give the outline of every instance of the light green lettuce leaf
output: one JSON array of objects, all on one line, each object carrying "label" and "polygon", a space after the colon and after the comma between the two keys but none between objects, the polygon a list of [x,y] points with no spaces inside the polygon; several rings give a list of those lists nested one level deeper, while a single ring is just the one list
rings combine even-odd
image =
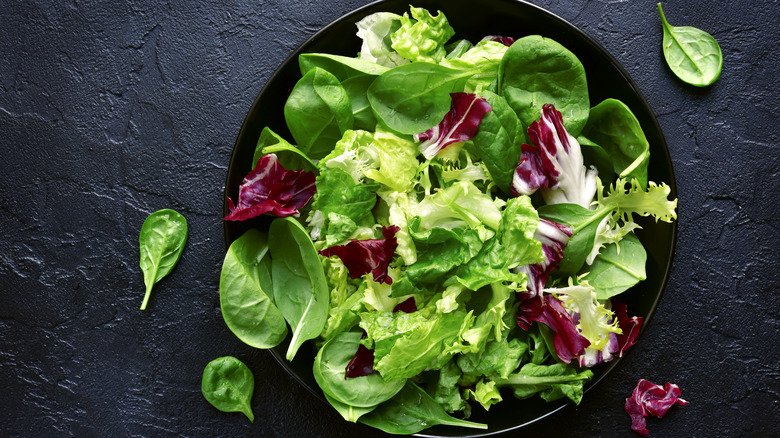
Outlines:
[{"label": "light green lettuce leaf", "polygon": [[363,41],[359,55],[359,59],[376,63],[385,67],[391,68],[411,62],[399,54],[391,46],[392,42],[391,35],[401,28],[401,16],[393,13],[385,12],[377,12],[366,17],[357,23],[358,30],[357,34]]},{"label": "light green lettuce leaf", "polygon": [[486,227],[493,230],[498,230],[501,220],[501,213],[495,205],[491,196],[480,191],[473,183],[461,181],[424,198],[418,206],[416,213],[421,217],[420,230],[424,231],[436,227],[449,228],[451,229],[464,226],[476,229],[482,227]]},{"label": "light green lettuce leaf", "polygon": [[422,61],[436,63],[440,62],[446,54],[445,44],[455,33],[444,15],[440,10],[435,18],[426,10],[422,8],[411,7],[411,19],[406,12],[401,18],[401,27],[391,34],[391,47],[405,58],[413,62]]},{"label": "light green lettuce leaf", "polygon": [[466,92],[475,93],[479,93],[488,88],[493,81],[497,78],[499,65],[501,60],[506,52],[508,47],[502,43],[493,41],[481,41],[457,58],[446,58],[441,61],[442,65],[452,68],[464,70],[471,70],[475,73],[470,77],[466,83]]}]

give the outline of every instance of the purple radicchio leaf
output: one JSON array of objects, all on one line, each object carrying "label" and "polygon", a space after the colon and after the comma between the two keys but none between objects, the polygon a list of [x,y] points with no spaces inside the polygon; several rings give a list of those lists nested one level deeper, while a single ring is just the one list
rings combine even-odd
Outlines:
[{"label": "purple radicchio leaf", "polygon": [[572,317],[555,296],[548,294],[527,299],[521,302],[517,317],[518,326],[526,330],[530,327],[530,322],[538,322],[546,325],[555,333],[553,342],[556,353],[563,362],[568,364],[573,359],[581,355],[590,343],[578,330]]},{"label": "purple radicchio leaf", "polygon": [[230,213],[222,219],[230,221],[242,221],[267,213],[280,217],[296,216],[300,214],[299,210],[309,201],[316,191],[314,173],[303,170],[291,171],[285,170],[275,154],[268,154],[259,158],[256,168],[247,174],[239,188],[238,201],[236,206],[228,197],[228,206]]},{"label": "purple radicchio leaf", "polygon": [[534,238],[542,243],[542,249],[545,256],[545,260],[537,264],[517,267],[519,272],[524,272],[528,277],[528,282],[527,286],[529,294],[524,298],[529,298],[540,295],[545,285],[546,279],[549,273],[558,267],[563,257],[565,248],[571,235],[572,237],[573,229],[569,226],[544,219],[540,219],[540,222],[534,234]]},{"label": "purple radicchio leaf", "polygon": [[346,368],[345,378],[352,378],[366,376],[375,372],[373,366],[375,357],[373,349],[369,349],[360,343],[355,355],[348,364]]},{"label": "purple radicchio leaf", "polygon": [[388,274],[389,265],[398,244],[395,235],[401,228],[394,225],[389,227],[382,227],[383,239],[375,239],[361,240],[351,239],[347,244],[331,246],[318,252],[325,257],[338,256],[347,268],[351,278],[358,278],[370,272],[373,274],[374,281],[392,284],[392,279]]},{"label": "purple radicchio leaf", "polygon": [[529,138],[534,146],[524,144],[522,154],[512,182],[512,192],[515,196],[523,194],[530,195],[540,187],[546,204],[573,203],[589,208],[597,189],[595,168],[586,169],[580,146],[576,139],[565,130],[561,113],[550,104],[545,104],[542,109],[540,120],[534,121],[528,129]]},{"label": "purple radicchio leaf", "polygon": [[667,382],[663,387],[654,384],[644,379],[640,379],[631,396],[627,398],[624,407],[625,411],[630,415],[632,422],[631,429],[635,431],[642,436],[646,436],[650,433],[646,426],[646,417],[652,415],[658,418],[662,418],[671,407],[675,404],[685,405],[689,402],[681,398],[681,390],[677,385]]},{"label": "purple radicchio leaf", "polygon": [[484,115],[492,110],[486,99],[475,94],[465,93],[451,93],[451,109],[439,124],[424,132],[414,135],[414,141],[423,143],[418,148],[426,159],[431,159],[444,148],[452,144],[466,141],[471,139],[477,134],[479,125]]},{"label": "purple radicchio leaf", "polygon": [[617,349],[618,357],[622,357],[626,350],[635,344],[640,329],[644,318],[636,316],[629,318],[627,314],[627,307],[625,303],[616,299],[612,299],[611,302],[614,313],[618,320],[618,326],[621,328],[622,334],[617,335]]}]

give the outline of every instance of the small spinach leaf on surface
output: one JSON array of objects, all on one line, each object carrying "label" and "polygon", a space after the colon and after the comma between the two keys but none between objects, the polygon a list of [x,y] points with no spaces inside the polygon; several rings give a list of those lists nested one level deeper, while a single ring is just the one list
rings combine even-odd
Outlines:
[{"label": "small spinach leaf on surface", "polygon": [[486,424],[476,423],[451,417],[430,395],[412,382],[407,382],[405,386],[391,399],[383,403],[371,412],[358,418],[360,422],[392,434],[412,434],[435,425],[446,425],[479,429],[488,429]]},{"label": "small spinach leaf on surface", "polygon": [[273,281],[274,301],[293,331],[292,337],[285,357],[291,361],[302,344],[307,340],[316,338],[322,331],[327,320],[329,304],[329,292],[323,268],[316,250],[305,229],[294,219],[289,217],[275,219],[270,225],[268,239],[272,260],[272,269],[271,276]]},{"label": "small spinach leaf on surface", "polygon": [[268,247],[266,235],[254,229],[250,229],[231,244],[224,259],[220,279],[220,305],[223,317],[227,326],[241,341],[255,348],[272,348],[283,341],[288,331],[284,318],[269,296],[273,291],[267,264],[267,255]]},{"label": "small spinach leaf on surface", "polygon": [[324,345],[317,354],[313,367],[313,373],[317,382],[324,393],[342,404],[363,408],[371,408],[393,397],[404,385],[404,380],[389,382],[385,381],[379,373],[372,373],[364,376],[349,378],[345,377],[347,366],[355,355],[360,344],[361,332],[345,332],[336,336]]},{"label": "small spinach leaf on surface", "polygon": [[575,55],[556,41],[536,35],[519,38],[507,51],[499,64],[498,79],[498,93],[504,97],[526,127],[540,118],[543,105],[552,104],[563,115],[564,125],[568,132],[575,137],[579,134],[587,121],[590,107],[586,76],[583,66]]},{"label": "small spinach leaf on surface", "polygon": [[424,132],[440,122],[451,107],[450,93],[462,91],[467,80],[471,75],[471,71],[461,71],[425,62],[416,62],[391,69],[377,78],[368,89],[368,99],[377,119],[393,131],[404,134],[414,134]]},{"label": "small spinach leaf on surface", "polygon": [[634,234],[628,234],[617,244],[611,244],[603,248],[590,267],[589,273],[585,278],[596,291],[597,299],[604,300],[623,292],[639,282],[646,279],[646,272],[645,268],[647,257],[646,251],[638,239]]},{"label": "small spinach leaf on surface", "polygon": [[206,366],[203,373],[201,391],[206,400],[219,410],[225,412],[243,412],[253,423],[254,417],[251,407],[251,400],[254,388],[254,376],[244,363],[232,356],[225,356],[213,360]]},{"label": "small spinach leaf on surface", "polygon": [[293,89],[284,107],[284,117],[290,131],[302,152],[313,160],[322,158],[332,150],[334,145],[342,136],[345,131],[352,128],[354,120],[348,94],[342,85],[334,75],[323,69],[315,67],[300,79]]},{"label": "small spinach leaf on surface", "polygon": [[646,188],[648,179],[649,144],[639,122],[629,108],[621,101],[614,99],[606,99],[591,109],[589,118],[582,133],[586,137],[600,146],[611,159],[613,170],[621,178],[635,178],[639,181],[642,188]]},{"label": "small spinach leaf on surface", "polygon": [[665,60],[674,74],[683,81],[692,85],[702,87],[710,85],[718,79],[722,71],[723,57],[721,49],[716,40],[709,33],[694,27],[686,26],[672,27],[666,19],[660,3],[657,4],[662,21],[663,33],[663,52]]},{"label": "small spinach leaf on surface", "polygon": [[164,277],[169,274],[180,258],[187,240],[188,230],[186,219],[178,212],[168,209],[163,209],[150,214],[143,224],[139,235],[140,267],[143,273],[146,290],[140,310],[145,310],[154,284]]}]

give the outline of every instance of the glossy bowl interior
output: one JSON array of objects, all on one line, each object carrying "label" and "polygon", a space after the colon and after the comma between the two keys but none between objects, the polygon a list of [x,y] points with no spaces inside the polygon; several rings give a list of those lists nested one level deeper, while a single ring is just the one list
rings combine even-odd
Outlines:
[{"label": "glossy bowl interior", "polygon": [[[455,38],[466,38],[475,43],[487,34],[517,37],[536,34],[554,39],[576,54],[586,69],[591,107],[607,98],[616,98],[627,104],[639,120],[650,145],[649,180],[670,184],[672,199],[677,197],[672,164],[663,135],[653,112],[636,85],[619,63],[598,43],[566,21],[543,9],[528,3],[512,0],[484,0],[477,3],[468,1],[418,0],[412,4],[434,11],[443,10],[456,33]],[[361,41],[356,35],[355,23],[365,16],[375,12],[388,11],[401,14],[409,9],[409,0],[386,0],[373,3],[353,11],[327,26],[310,38],[283,63],[261,91],[248,113],[238,136],[230,162],[224,195],[235,199],[242,179],[251,169],[251,159],[261,130],[267,126],[288,140],[292,140],[284,120],[282,109],[289,91],[301,76],[296,57],[301,53],[324,52],[354,57],[360,48]],[[620,296],[627,303],[630,314],[644,317],[646,327],[662,295],[670,269],[676,240],[676,222],[671,224],[648,220],[640,222],[643,228],[636,233],[648,252],[647,269],[648,279]],[[553,414],[569,403],[564,400],[548,403],[537,397],[520,401],[508,395],[504,401],[494,406],[487,412],[477,406],[473,410],[471,420],[488,423],[489,429],[485,431],[437,426],[424,431],[420,436],[482,436],[519,428]],[[315,352],[311,342],[304,344],[292,364],[284,358],[288,340],[271,352],[286,370],[317,397],[324,399],[312,376],[311,368]],[[271,218],[261,217],[241,223],[224,222],[224,234],[226,247],[249,228],[267,229]],[[593,368],[594,378],[586,385],[586,391],[599,383],[621,360],[617,359],[609,363]],[[587,403],[587,394],[582,403]]]}]

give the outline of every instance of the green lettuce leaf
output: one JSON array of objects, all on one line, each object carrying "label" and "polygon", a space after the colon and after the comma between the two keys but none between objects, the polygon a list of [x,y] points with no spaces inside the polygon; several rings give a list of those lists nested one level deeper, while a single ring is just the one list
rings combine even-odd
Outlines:
[{"label": "green lettuce leaf", "polygon": [[412,19],[407,12],[401,18],[401,27],[391,34],[391,47],[403,57],[413,62],[422,61],[436,63],[440,62],[446,54],[445,44],[455,33],[444,15],[440,10],[435,18],[426,10],[422,8],[411,7]]}]

